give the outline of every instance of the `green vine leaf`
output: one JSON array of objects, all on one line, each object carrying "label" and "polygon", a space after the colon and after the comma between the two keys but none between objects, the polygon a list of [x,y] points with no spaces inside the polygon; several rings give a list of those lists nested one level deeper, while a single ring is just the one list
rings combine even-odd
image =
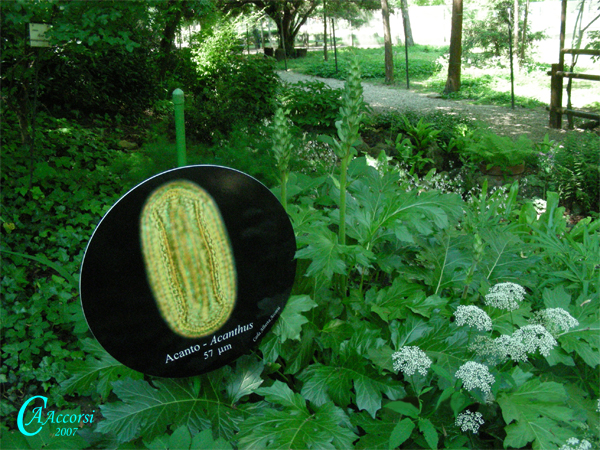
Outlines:
[{"label": "green vine leaf", "polygon": [[241,449],[274,448],[295,449],[299,448],[340,449],[352,448],[352,443],[358,437],[350,430],[351,424],[343,410],[330,403],[326,403],[316,408],[314,414],[310,411],[301,395],[293,392],[288,386],[277,380],[271,387],[258,389],[257,394],[263,395],[268,402],[282,409],[268,408],[261,408],[261,413],[248,418],[240,425],[239,444]]}]

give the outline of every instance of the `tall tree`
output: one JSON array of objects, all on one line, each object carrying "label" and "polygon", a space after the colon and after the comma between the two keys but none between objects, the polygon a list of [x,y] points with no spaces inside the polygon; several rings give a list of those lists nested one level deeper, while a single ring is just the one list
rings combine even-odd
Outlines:
[{"label": "tall tree", "polygon": [[444,91],[446,93],[456,92],[460,89],[461,81],[461,67],[462,45],[463,4],[463,0],[453,0],[451,27],[450,50],[448,73],[447,79]]},{"label": "tall tree", "polygon": [[264,11],[269,17],[275,21],[280,38],[287,54],[294,54],[295,39],[301,28],[314,11],[320,2],[320,0],[220,0],[217,5],[226,10],[230,10],[238,8],[242,8],[248,5],[254,5],[259,9]]},{"label": "tall tree", "polygon": [[205,0],[169,0],[165,2],[158,2],[153,5],[155,10],[154,19],[157,25],[162,28],[159,45],[159,64],[161,79],[165,74],[174,64],[172,51],[174,48],[176,33],[180,31],[183,21],[193,19],[197,21],[208,14],[213,11],[213,4]]},{"label": "tall tree", "polygon": [[414,39],[412,34],[412,30],[410,22],[410,18],[408,8],[407,0],[399,0],[399,6],[400,6],[403,19],[403,23],[405,28],[406,40],[405,45],[410,46],[414,46]]},{"label": "tall tree", "polygon": [[328,53],[327,32],[327,4],[326,0],[323,0],[323,26],[324,24],[323,33],[323,55],[324,61],[328,61]]},{"label": "tall tree", "polygon": [[381,6],[384,29],[385,62],[385,82],[391,85],[394,81],[394,74],[393,53],[393,49],[391,37],[389,15],[389,6],[387,0],[381,0]]}]

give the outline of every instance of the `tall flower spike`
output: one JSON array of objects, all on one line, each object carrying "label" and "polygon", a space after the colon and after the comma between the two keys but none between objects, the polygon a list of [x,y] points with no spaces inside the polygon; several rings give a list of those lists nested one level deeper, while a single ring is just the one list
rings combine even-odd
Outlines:
[{"label": "tall flower spike", "polygon": [[461,326],[465,325],[476,328],[480,331],[492,331],[492,322],[489,316],[481,309],[472,305],[465,306],[460,304],[454,314],[456,321],[456,325]]},{"label": "tall flower spike", "polygon": [[501,309],[512,311],[518,309],[526,293],[525,289],[521,286],[514,283],[509,282],[505,283],[499,283],[490,288],[489,292],[485,297],[485,305],[492,306]]},{"label": "tall flower spike", "polygon": [[461,366],[455,375],[455,376],[463,381],[463,385],[468,391],[478,388],[487,394],[491,394],[491,386],[495,380],[494,376],[490,374],[487,366],[473,361],[469,361]]},{"label": "tall flower spike", "polygon": [[426,375],[428,369],[431,365],[432,361],[419,347],[413,346],[403,346],[399,351],[392,354],[393,364],[394,370],[399,371],[410,377],[417,371],[422,375]]},{"label": "tall flower spike", "polygon": [[477,434],[480,427],[484,422],[482,414],[478,412],[471,412],[470,410],[466,410],[465,412],[458,415],[455,422],[456,426],[460,427],[463,432],[467,431],[471,431],[472,433]]}]

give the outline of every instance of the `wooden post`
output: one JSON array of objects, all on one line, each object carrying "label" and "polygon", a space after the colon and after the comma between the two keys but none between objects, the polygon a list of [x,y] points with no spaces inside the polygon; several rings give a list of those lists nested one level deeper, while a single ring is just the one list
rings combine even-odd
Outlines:
[{"label": "wooden post", "polygon": [[551,88],[550,111],[549,127],[560,129],[562,126],[562,101],[563,81],[563,77],[557,74],[557,72],[561,71],[561,64],[552,64],[551,71]]}]

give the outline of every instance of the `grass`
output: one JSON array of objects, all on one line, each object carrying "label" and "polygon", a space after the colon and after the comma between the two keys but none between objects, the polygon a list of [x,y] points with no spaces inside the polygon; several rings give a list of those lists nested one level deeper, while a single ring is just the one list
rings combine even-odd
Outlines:
[{"label": "grass", "polygon": [[[328,78],[345,79],[349,61],[356,56],[360,61],[363,79],[374,84],[385,84],[384,47],[366,49],[351,47],[338,48],[338,63],[336,68],[333,49],[329,52],[329,60],[324,62],[322,50],[310,51],[306,57],[287,60],[287,69],[308,75]],[[510,72],[508,61],[498,60],[492,64],[478,63],[462,63],[462,90],[447,97],[467,101],[477,104],[505,106],[511,106],[511,95]],[[448,46],[440,47],[417,45],[409,48],[409,77],[411,90],[442,95],[446,83]],[[515,104],[520,107],[533,108],[548,105],[550,97],[550,78],[547,74],[550,64],[536,62],[515,68]],[[572,102],[574,108],[598,111],[598,102],[589,103],[591,99],[600,97],[600,83],[583,82],[577,79],[574,83]],[[406,85],[404,46],[394,46],[394,86],[403,90]],[[285,61],[279,61],[277,67],[280,71],[285,69]],[[566,105],[566,92],[563,100]]]},{"label": "grass", "polygon": [[[361,66],[362,78],[376,83],[383,83],[385,79],[384,52],[383,47],[363,49],[352,47],[338,48],[338,57],[337,72],[333,49],[328,52],[328,61],[323,61],[323,51],[311,51],[305,58],[291,59],[287,61],[287,68],[308,75],[330,78],[345,79],[350,62],[355,56],[359,59]],[[420,45],[416,45],[409,48],[409,74],[412,79],[424,80],[432,76],[441,70],[442,66],[438,61],[439,57],[446,51],[446,47],[440,48]],[[405,76],[405,51],[403,46],[394,46],[394,75],[396,79],[403,80]],[[285,70],[285,62],[281,60],[278,64],[278,70]]]}]

